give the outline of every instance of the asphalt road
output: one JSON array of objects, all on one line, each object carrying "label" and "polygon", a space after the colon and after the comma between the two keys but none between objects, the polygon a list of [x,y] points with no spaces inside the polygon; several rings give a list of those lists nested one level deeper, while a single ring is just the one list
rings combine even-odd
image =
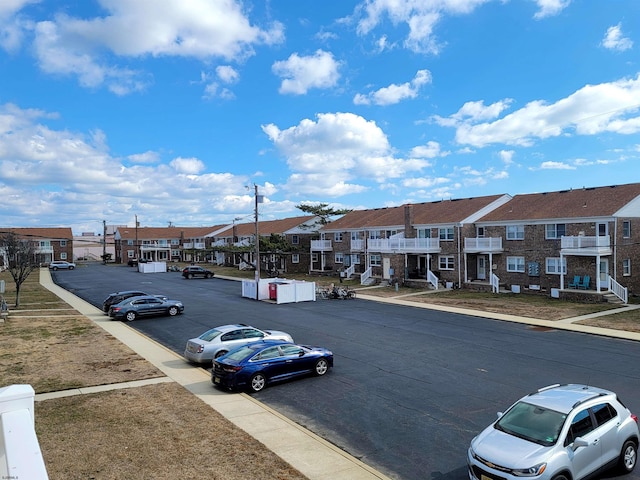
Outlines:
[{"label": "asphalt road", "polygon": [[[180,316],[137,320],[130,325],[181,355],[187,340],[217,325],[240,322],[289,332],[297,342],[323,346],[334,350],[335,368],[323,378],[305,378],[265,389],[254,397],[393,478],[420,479],[467,480],[466,451],[471,439],[512,403],[525,394],[552,383],[586,383],[614,390],[634,413],[640,414],[640,343],[564,331],[533,328],[526,325],[361,300],[328,300],[281,305],[241,298],[241,283],[216,278],[184,280],[179,273],[141,274],[129,267],[93,265],[51,273],[56,283],[98,307],[110,292],[138,289],[184,301],[185,313]],[[640,468],[636,471],[625,479],[640,480]]]}]

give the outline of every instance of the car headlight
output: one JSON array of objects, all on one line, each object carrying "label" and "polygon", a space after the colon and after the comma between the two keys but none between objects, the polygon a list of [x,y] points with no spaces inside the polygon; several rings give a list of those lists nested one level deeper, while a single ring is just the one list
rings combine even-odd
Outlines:
[{"label": "car headlight", "polygon": [[522,469],[513,469],[512,472],[513,475],[521,477],[532,477],[541,475],[545,471],[547,464],[545,463],[541,463],[530,468]]}]

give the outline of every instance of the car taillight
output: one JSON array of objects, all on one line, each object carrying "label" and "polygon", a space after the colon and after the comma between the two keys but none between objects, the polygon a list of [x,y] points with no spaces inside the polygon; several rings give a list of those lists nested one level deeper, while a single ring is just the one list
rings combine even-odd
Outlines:
[{"label": "car taillight", "polygon": [[638,423],[638,419],[636,415],[635,414],[631,414],[631,418],[637,423]]},{"label": "car taillight", "polygon": [[221,365],[224,372],[231,373],[235,373],[241,370],[242,368],[242,366],[241,366]]},{"label": "car taillight", "polygon": [[119,307],[112,307],[112,311],[117,312],[121,310],[121,308]]},{"label": "car taillight", "polygon": [[203,345],[199,345],[198,350],[197,348],[197,353],[202,353],[204,351],[204,347]]}]

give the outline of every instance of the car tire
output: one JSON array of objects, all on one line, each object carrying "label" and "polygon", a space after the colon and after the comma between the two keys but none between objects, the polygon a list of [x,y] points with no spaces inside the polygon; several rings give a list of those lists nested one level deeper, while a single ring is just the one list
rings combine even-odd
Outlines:
[{"label": "car tire", "polygon": [[626,474],[631,472],[634,468],[637,462],[637,444],[632,440],[627,440],[623,445],[619,459],[619,467],[621,472]]},{"label": "car tire", "polygon": [[70,266],[69,269],[72,270],[76,267]]},{"label": "car tire", "polygon": [[173,306],[168,309],[168,315],[170,316],[174,316],[178,314],[178,308],[174,306]]},{"label": "car tire", "polygon": [[561,474],[561,475],[554,476],[552,480],[568,480],[567,476]]},{"label": "car tire", "polygon": [[59,268],[55,266],[51,268],[53,269],[51,270],[57,271],[58,269]]},{"label": "car tire", "polygon": [[255,393],[259,392],[265,388],[267,383],[267,380],[263,373],[255,373],[251,378],[249,383],[249,387],[251,391]]},{"label": "car tire", "polygon": [[135,320],[137,318],[137,314],[135,312],[131,311],[125,314],[125,319],[130,322]]},{"label": "car tire", "polygon": [[329,369],[329,365],[327,360],[324,358],[320,358],[316,363],[314,369],[315,374],[318,376],[322,376],[326,374]]},{"label": "car tire", "polygon": [[189,276],[189,278],[194,278],[195,275],[192,273],[190,273]]},{"label": "car tire", "polygon": [[211,275],[207,273],[206,275],[205,273],[205,278],[207,279],[211,278]]},{"label": "car tire", "polygon": [[214,358],[216,359],[228,353],[227,351],[223,350],[222,350],[216,353]]}]

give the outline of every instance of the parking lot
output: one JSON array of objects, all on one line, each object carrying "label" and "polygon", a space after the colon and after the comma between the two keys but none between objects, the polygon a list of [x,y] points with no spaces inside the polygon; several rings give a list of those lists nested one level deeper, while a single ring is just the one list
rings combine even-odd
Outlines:
[{"label": "parking lot", "polygon": [[[336,368],[325,377],[303,379],[269,388],[254,397],[392,477],[404,479],[442,477],[462,480],[467,478],[465,459],[466,449],[472,437],[495,418],[496,413],[524,394],[548,384],[569,382],[588,383],[616,390],[634,413],[640,412],[639,384],[637,368],[640,352],[637,343],[555,330],[540,330],[523,325],[366,301],[324,301],[279,305],[240,298],[240,283],[215,278],[184,280],[179,273],[141,274],[128,267],[94,265],[52,273],[56,282],[94,305],[100,305],[107,294],[118,290],[139,289],[181,300],[185,303],[185,315],[140,320],[129,324],[180,354],[187,340],[216,325],[239,322],[287,331],[299,342],[324,346],[333,349]],[[639,478],[637,472],[625,478]]]}]

